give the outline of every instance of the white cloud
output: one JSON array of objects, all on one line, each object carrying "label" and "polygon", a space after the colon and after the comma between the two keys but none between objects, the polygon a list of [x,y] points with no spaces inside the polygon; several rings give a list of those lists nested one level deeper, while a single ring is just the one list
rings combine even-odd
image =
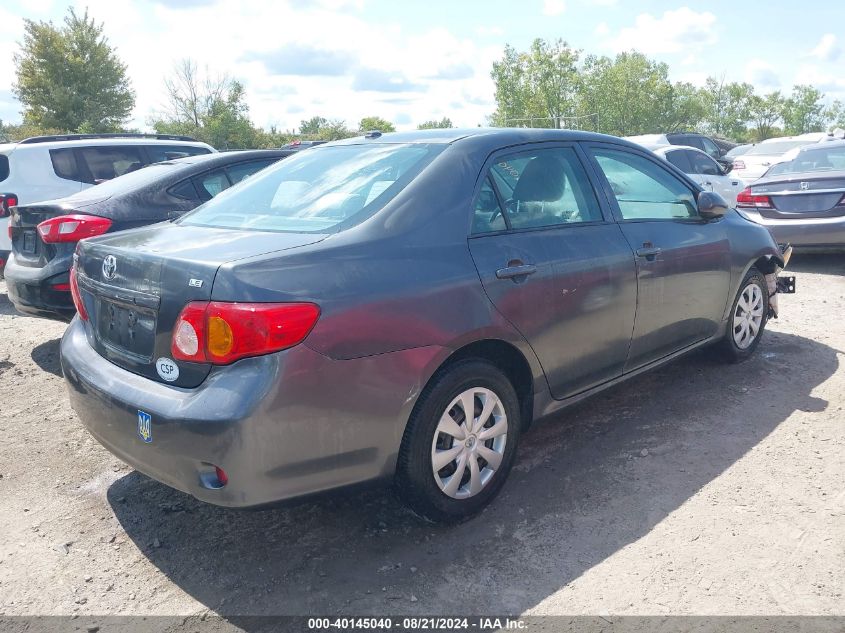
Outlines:
[{"label": "white cloud", "polygon": [[604,45],[614,51],[619,52],[635,49],[648,55],[673,54],[691,50],[697,50],[715,43],[719,37],[715,29],[716,16],[709,12],[697,12],[685,6],[678,9],[667,11],[660,17],[645,13],[638,15],[633,26],[621,28],[617,35],[605,41]]},{"label": "white cloud", "polygon": [[600,22],[595,29],[595,34],[600,36],[604,36],[608,35],[610,31],[609,27],[606,22]]},{"label": "white cloud", "polygon": [[806,64],[799,67],[793,78],[793,85],[798,84],[810,85],[828,94],[827,96],[837,96],[845,90],[845,79],[839,73],[835,74],[827,72],[813,64]]},{"label": "white cloud", "polygon": [[761,59],[755,58],[745,64],[745,80],[757,88],[768,89],[778,89],[782,85],[779,77],[773,66]]},{"label": "white cloud", "polygon": [[566,5],[564,0],[544,0],[543,9],[543,14],[550,16],[556,16],[564,13],[566,9]]},{"label": "white cloud", "polygon": [[809,56],[814,57],[826,62],[833,62],[841,55],[841,48],[837,46],[837,39],[834,34],[828,33],[823,35],[816,47],[810,51]]},{"label": "white cloud", "polygon": [[[343,119],[353,128],[363,116],[376,115],[395,121],[399,127],[413,127],[440,112],[458,125],[475,127],[494,110],[493,85],[489,72],[492,62],[501,56],[502,45],[491,46],[456,35],[447,28],[422,30],[385,21],[373,21],[359,11],[366,0],[316,0],[267,3],[260,0],[244,0],[236,4],[217,0],[152,0],[148,2],[119,3],[111,0],[72,0],[78,12],[88,6],[90,15],[104,24],[105,34],[127,67],[137,99],[130,126],[147,129],[146,121],[163,106],[163,79],[180,59],[191,58],[213,75],[226,73],[244,82],[251,118],[260,126],[276,125],[281,129],[297,128],[301,119],[316,115]],[[10,10],[0,6],[0,85],[10,86],[15,77],[11,59],[20,38],[23,9]],[[0,118],[17,121],[18,104],[0,97]],[[53,14],[38,17],[60,23],[67,4],[56,2]],[[319,66],[321,74],[297,72],[291,64]],[[502,35],[500,27],[488,26],[488,35]],[[302,55],[319,51],[319,58],[302,59]],[[354,89],[355,81],[370,88],[366,91]],[[298,26],[310,24],[320,25],[315,30]],[[448,105],[454,102],[461,103],[457,110]]]}]

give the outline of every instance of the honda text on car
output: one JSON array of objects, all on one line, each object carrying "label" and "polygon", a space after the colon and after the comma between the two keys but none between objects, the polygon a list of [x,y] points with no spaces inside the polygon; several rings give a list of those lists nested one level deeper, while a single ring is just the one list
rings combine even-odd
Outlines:
[{"label": "honda text on car", "polygon": [[788,259],[765,228],[738,215],[722,200],[649,151],[614,137],[561,130],[448,130],[365,136],[318,146],[281,161],[176,221],[80,241],[70,282],[79,313],[62,338],[61,359],[73,406],[92,435],[117,456],[152,477],[205,501],[226,506],[256,506],[368,481],[391,479],[413,510],[433,520],[460,520],[482,509],[502,487],[514,461],[520,435],[530,422],[617,382],[707,344],[717,344],[728,359],[743,360],[753,353],[776,306],[777,275]]}]

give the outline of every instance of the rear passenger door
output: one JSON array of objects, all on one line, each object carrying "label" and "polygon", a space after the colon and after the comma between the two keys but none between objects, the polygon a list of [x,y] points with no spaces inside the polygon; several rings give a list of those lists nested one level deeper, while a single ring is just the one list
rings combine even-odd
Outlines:
[{"label": "rear passenger door", "polygon": [[635,314],[636,277],[633,253],[621,233],[599,201],[577,145],[541,144],[495,154],[486,165],[475,199],[469,246],[485,290],[496,308],[519,330],[537,353],[555,398],[564,398],[621,375],[626,358]]},{"label": "rear passenger door", "polygon": [[591,144],[590,149],[596,168],[605,178],[604,194],[612,205],[622,231],[637,256],[638,295],[636,321],[626,371],[633,370],[717,334],[726,306],[730,283],[730,245],[723,219],[707,221],[698,215],[695,190],[663,165],[657,158],[638,151],[611,145]]}]

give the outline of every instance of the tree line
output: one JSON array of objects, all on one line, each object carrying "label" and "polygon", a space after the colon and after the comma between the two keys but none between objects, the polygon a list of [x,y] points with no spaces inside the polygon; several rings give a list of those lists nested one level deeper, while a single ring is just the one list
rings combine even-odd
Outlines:
[{"label": "tree line", "polygon": [[491,117],[491,123],[498,126],[569,127],[622,136],[683,130],[703,132],[733,140],[754,142],[776,136],[822,131],[845,126],[845,107],[839,100],[826,107],[824,94],[811,85],[796,85],[788,96],[776,91],[759,95],[752,84],[741,82],[726,82],[723,78],[709,77],[702,88],[687,82],[671,82],[668,64],[652,60],[637,51],[623,52],[614,57],[587,55],[560,39],[553,41],[535,39],[528,50],[520,51],[507,44],[501,59],[494,63],[491,75],[494,81],[497,109]]},{"label": "tree line", "polygon": [[[739,141],[755,141],[774,136],[845,127],[845,106],[838,100],[827,106],[824,94],[810,85],[796,85],[788,96],[776,91],[758,95],[753,85],[709,77],[703,87],[669,80],[669,67],[633,50],[613,57],[586,55],[563,41],[536,39],[525,52],[506,45],[502,58],[493,64],[496,109],[487,122],[493,126],[566,127],[620,135],[696,130]],[[0,122],[0,140],[13,140],[43,134],[137,131],[125,128],[136,102],[126,67],[104,34],[103,24],[70,8],[61,25],[26,19],[23,40],[14,58],[16,78],[12,91],[23,106],[23,123],[11,125]],[[214,75],[188,58],[179,62],[163,83],[164,104],[146,122],[156,133],[189,135],[220,149],[277,147],[294,140],[338,140],[371,130],[396,131],[392,122],[378,116],[364,117],[352,128],[343,120],[316,116],[301,121],[297,130],[264,129],[251,121],[244,84],[229,75]],[[454,127],[448,116],[419,123],[418,129]]]}]

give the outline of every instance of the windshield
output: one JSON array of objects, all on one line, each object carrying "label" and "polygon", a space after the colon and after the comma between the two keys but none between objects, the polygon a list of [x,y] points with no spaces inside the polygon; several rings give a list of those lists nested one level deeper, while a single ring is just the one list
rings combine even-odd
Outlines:
[{"label": "windshield", "polygon": [[832,148],[806,150],[801,152],[791,160],[772,166],[765,176],[796,173],[835,171],[845,170],[845,145]]},{"label": "windshield", "polygon": [[812,143],[815,141],[799,140],[788,140],[786,141],[778,141],[767,143],[761,143],[751,148],[746,154],[747,156],[758,155],[778,155],[795,148]]},{"label": "windshield", "polygon": [[748,144],[750,145],[740,145],[728,151],[724,156],[728,158],[733,158],[747,153],[755,146]]},{"label": "windshield", "polygon": [[296,232],[336,232],[360,221],[382,207],[409,183],[442,149],[442,145],[410,144],[404,145],[377,144],[318,147],[301,152],[261,172],[226,191],[177,221],[186,225],[253,230]]}]

